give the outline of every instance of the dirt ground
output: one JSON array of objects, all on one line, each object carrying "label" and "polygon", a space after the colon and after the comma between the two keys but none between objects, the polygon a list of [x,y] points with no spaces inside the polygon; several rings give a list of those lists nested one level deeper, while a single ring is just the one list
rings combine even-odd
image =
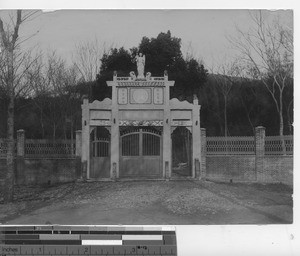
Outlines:
[{"label": "dirt ground", "polygon": [[111,224],[171,224],[215,224],[219,225],[228,224],[288,224],[293,222],[293,189],[282,184],[268,184],[224,183],[192,181],[137,181],[127,182],[80,182],[48,186],[16,187],[14,203],[4,204],[2,195],[0,195],[0,223],[5,224]]}]

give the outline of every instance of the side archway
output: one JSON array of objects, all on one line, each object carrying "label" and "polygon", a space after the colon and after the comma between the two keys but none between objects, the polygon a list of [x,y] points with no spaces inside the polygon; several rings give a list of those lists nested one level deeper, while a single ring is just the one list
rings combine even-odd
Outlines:
[{"label": "side archway", "polygon": [[110,142],[110,133],[108,129],[105,127],[99,126],[93,128],[90,134],[90,178],[93,179],[110,178]]},{"label": "side archway", "polygon": [[193,156],[192,151],[193,145],[193,141],[192,134],[189,127],[177,126],[173,131],[171,136],[172,140],[172,177],[174,178],[187,177],[191,177],[192,175],[193,161],[192,163]]}]

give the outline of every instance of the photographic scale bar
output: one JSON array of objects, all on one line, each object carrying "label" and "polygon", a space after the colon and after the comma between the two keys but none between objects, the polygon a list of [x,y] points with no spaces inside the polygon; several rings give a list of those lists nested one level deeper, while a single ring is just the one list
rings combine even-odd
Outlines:
[{"label": "photographic scale bar", "polygon": [[175,229],[170,227],[164,228],[146,227],[118,227],[114,226],[110,227],[96,226],[4,226],[0,226],[0,256],[7,256],[12,255],[19,256],[23,255],[32,256],[48,256],[59,255],[63,256],[80,255],[108,255],[112,256],[119,255],[144,255],[142,256],[153,255],[158,256],[162,255],[177,256],[176,234]]}]

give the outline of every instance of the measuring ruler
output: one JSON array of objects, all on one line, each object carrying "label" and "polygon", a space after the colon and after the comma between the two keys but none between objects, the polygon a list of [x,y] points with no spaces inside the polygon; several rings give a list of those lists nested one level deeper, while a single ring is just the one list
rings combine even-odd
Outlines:
[{"label": "measuring ruler", "polygon": [[0,256],[17,255],[45,256],[58,255],[65,256],[70,255],[107,255],[111,256],[120,255],[134,255],[177,256],[176,232],[174,227],[161,227],[111,226],[64,226],[56,225],[52,226],[47,225],[43,226],[0,226]]}]

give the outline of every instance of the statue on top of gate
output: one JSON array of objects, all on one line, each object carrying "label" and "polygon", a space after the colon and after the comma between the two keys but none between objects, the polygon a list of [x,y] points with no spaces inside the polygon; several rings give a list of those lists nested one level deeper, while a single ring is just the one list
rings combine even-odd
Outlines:
[{"label": "statue on top of gate", "polygon": [[145,66],[145,55],[144,55],[140,52],[135,58],[137,65],[138,76],[136,77],[139,79],[143,79],[145,78],[144,74]]}]

